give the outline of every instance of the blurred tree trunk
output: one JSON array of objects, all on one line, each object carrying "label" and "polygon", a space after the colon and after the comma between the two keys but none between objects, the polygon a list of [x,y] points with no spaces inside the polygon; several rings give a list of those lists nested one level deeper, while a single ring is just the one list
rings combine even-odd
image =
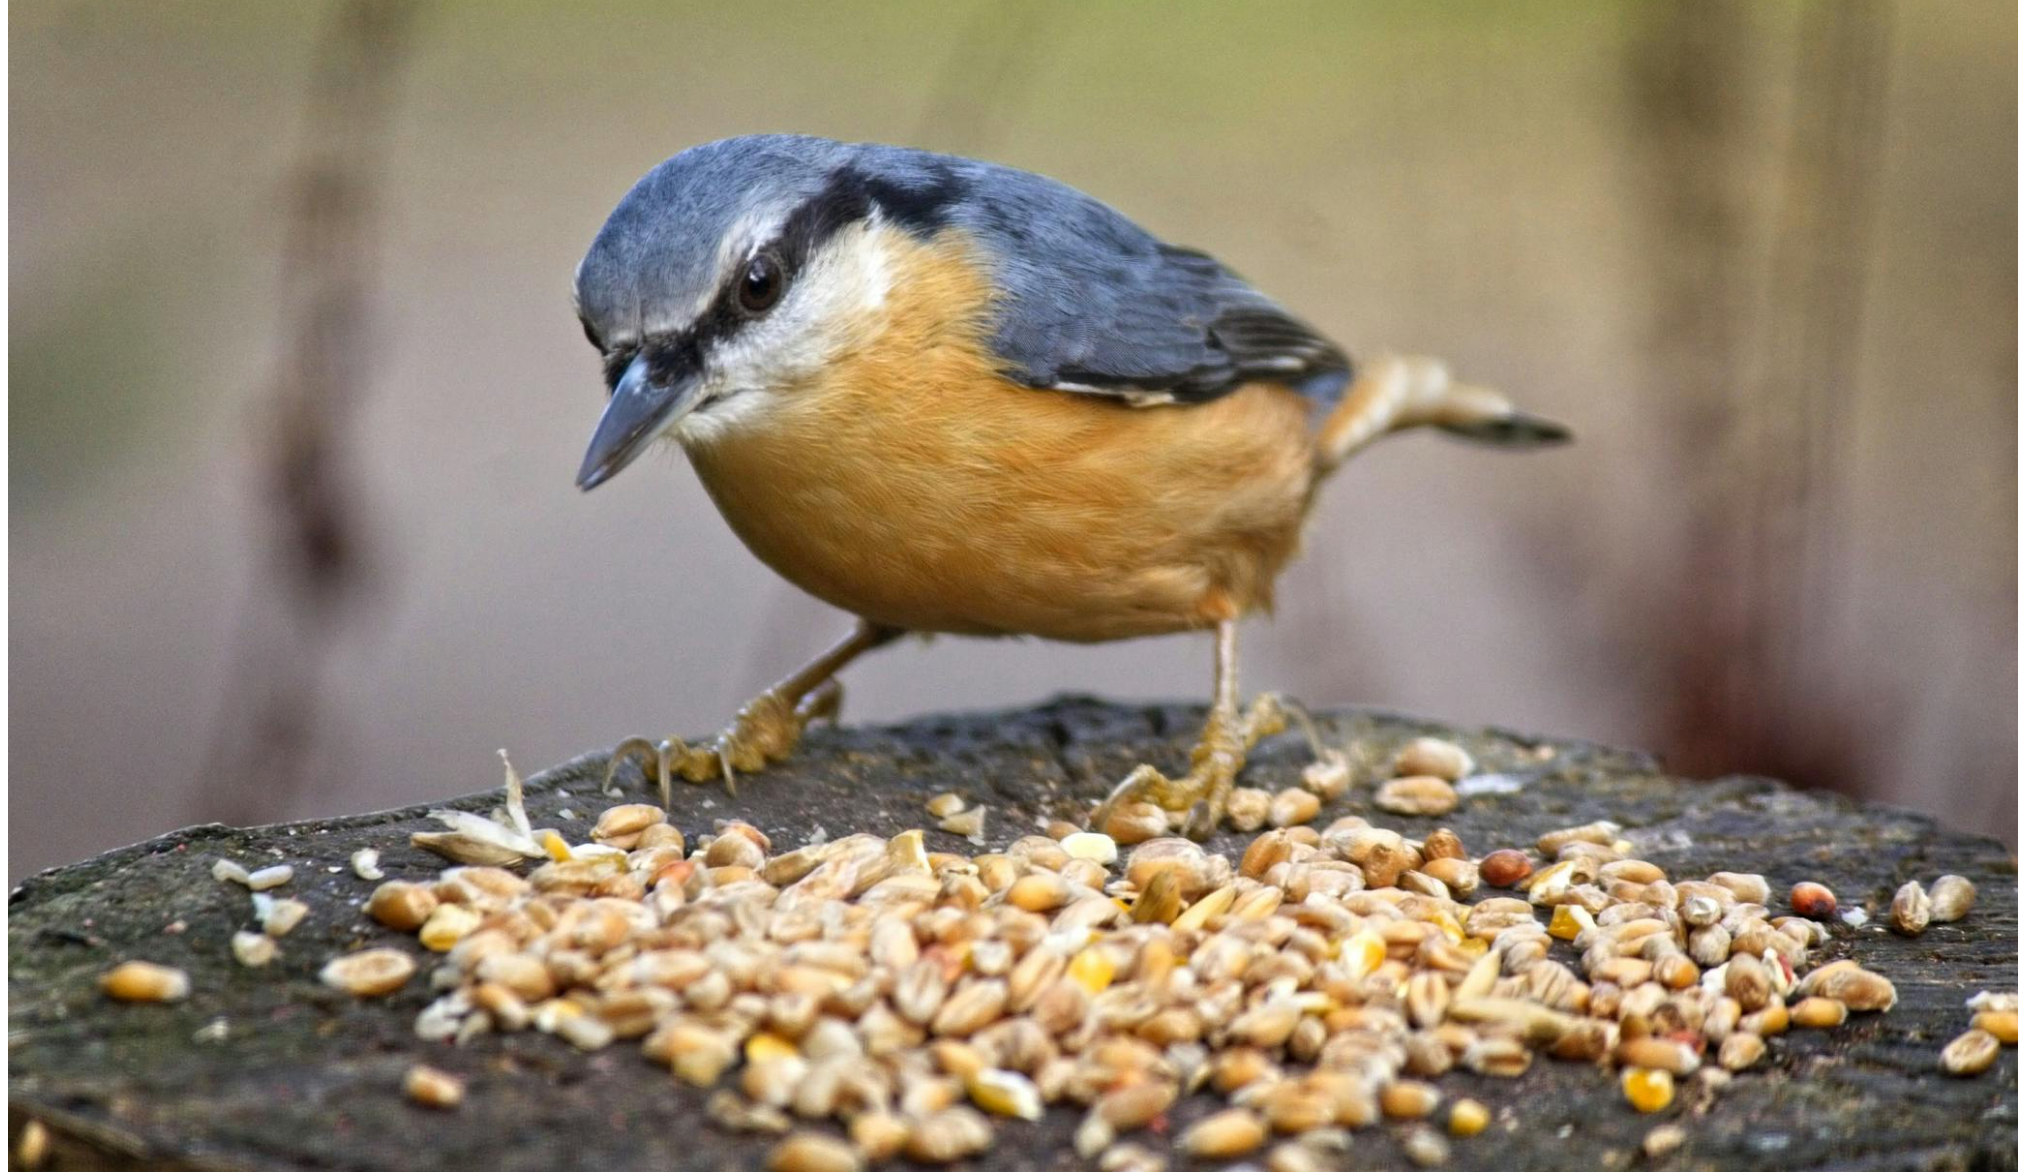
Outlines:
[{"label": "blurred tree trunk", "polygon": [[1659,243],[1650,352],[1669,427],[1683,572],[1646,585],[1655,619],[1633,637],[1666,702],[1651,734],[1685,771],[1756,770],[1839,788],[1853,782],[1857,732],[1876,715],[1826,655],[1843,573],[1844,467],[1856,424],[1857,365],[1882,135],[1892,14],[1888,0],[1811,0],[1799,12],[1788,139],[1767,154],[1785,160],[1777,204],[1766,207],[1746,141],[1770,133],[1763,94],[1747,79],[1758,9],[1730,0],[1680,0],[1648,9],[1635,68],[1638,118],[1651,159],[1650,237]]},{"label": "blurred tree trunk", "polygon": [[335,8],[313,64],[299,160],[291,182],[286,252],[281,260],[280,315],[284,331],[276,374],[257,408],[266,414],[255,455],[265,519],[261,568],[245,606],[199,803],[200,816],[233,822],[257,819],[306,786],[318,728],[327,723],[323,665],[337,635],[337,622],[363,599],[370,576],[369,536],[359,492],[351,477],[350,424],[369,384],[368,301],[375,281],[379,231],[377,196],[397,77],[416,5],[410,0],[346,0]]}]

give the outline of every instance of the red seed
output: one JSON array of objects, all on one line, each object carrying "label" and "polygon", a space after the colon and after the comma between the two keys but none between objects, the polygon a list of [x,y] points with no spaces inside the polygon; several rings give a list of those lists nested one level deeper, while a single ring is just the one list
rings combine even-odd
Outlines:
[{"label": "red seed", "polygon": [[1790,895],[1792,909],[1795,914],[1814,920],[1825,920],[1833,917],[1837,908],[1836,898],[1831,890],[1822,884],[1813,882],[1800,882],[1792,888]]},{"label": "red seed", "polygon": [[1512,849],[1501,849],[1488,854],[1479,864],[1480,877],[1487,883],[1497,888],[1510,888],[1532,873],[1532,863],[1524,852]]}]

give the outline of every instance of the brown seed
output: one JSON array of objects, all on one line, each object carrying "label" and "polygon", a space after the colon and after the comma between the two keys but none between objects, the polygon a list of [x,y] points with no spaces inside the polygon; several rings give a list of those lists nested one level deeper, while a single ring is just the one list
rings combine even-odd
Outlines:
[{"label": "brown seed", "polygon": [[832,1136],[811,1132],[799,1132],[791,1135],[771,1149],[767,1159],[767,1168],[772,1172],[859,1172],[863,1165],[863,1159],[850,1144]]},{"label": "brown seed", "polygon": [[1440,1093],[1426,1082],[1403,1079],[1388,1083],[1380,1092],[1379,1099],[1382,1112],[1385,1117],[1400,1120],[1413,1120],[1425,1118],[1434,1112],[1441,1099]]},{"label": "brown seed", "polygon": [[1480,863],[1479,872],[1481,880],[1494,887],[1510,890],[1531,874],[1533,869],[1531,861],[1524,852],[1510,849],[1501,849],[1490,853]]},{"label": "brown seed", "polygon": [[1975,886],[1968,878],[1953,874],[1940,876],[1929,890],[1929,910],[1931,922],[1946,923],[1960,920],[1973,908],[1976,897]]},{"label": "brown seed", "polygon": [[855,1116],[849,1123],[849,1137],[864,1159],[872,1163],[881,1163],[895,1157],[904,1147],[909,1137],[910,1127],[899,1117],[886,1111],[870,1111]]},{"label": "brown seed", "polygon": [[380,923],[397,931],[410,932],[418,930],[436,910],[439,900],[432,890],[424,885],[396,880],[380,884],[366,903],[366,911]]},{"label": "brown seed", "polygon": [[231,948],[235,958],[240,965],[251,968],[264,967],[274,959],[278,951],[273,938],[263,933],[239,931],[231,937]]},{"label": "brown seed", "polygon": [[1317,760],[1304,768],[1301,774],[1299,784],[1326,801],[1336,798],[1351,786],[1353,774],[1351,766],[1343,754],[1335,750],[1326,750]]},{"label": "brown seed", "polygon": [[1171,1106],[1177,1096],[1177,1086],[1166,1081],[1150,1078],[1124,1084],[1106,1093],[1094,1104],[1093,1111],[1118,1134],[1148,1126]]},{"label": "brown seed", "polygon": [[1694,1072],[1700,1065],[1700,1059],[1692,1048],[1669,1039],[1649,1036],[1642,1036],[1626,1040],[1617,1049],[1617,1059],[1626,1065],[1666,1071],[1673,1074],[1685,1076]]},{"label": "brown seed", "polygon": [[1238,787],[1229,792],[1225,813],[1228,825],[1237,832],[1246,833],[1259,829],[1268,822],[1271,803],[1270,796],[1266,791],[1248,787]]},{"label": "brown seed", "polygon": [[1277,829],[1258,835],[1243,853],[1239,873],[1246,878],[1261,879],[1276,865],[1288,862],[1296,848],[1285,830]]},{"label": "brown seed", "polygon": [[1421,872],[1445,885],[1451,896],[1460,899],[1467,898],[1476,891],[1480,881],[1480,865],[1462,858],[1446,856],[1426,860]]},{"label": "brown seed", "polygon": [[1916,936],[1924,932],[1930,923],[1932,910],[1931,902],[1925,892],[1917,881],[1910,881],[1898,889],[1891,907],[1891,920],[1897,931],[1909,936]]},{"label": "brown seed", "polygon": [[1577,842],[1600,844],[1608,844],[1617,838],[1619,830],[1618,824],[1607,821],[1598,821],[1548,832],[1537,838],[1537,849],[1546,857],[1554,859],[1569,844]]},{"label": "brown seed", "polygon": [[1642,1140],[1642,1151],[1651,1159],[1660,1159],[1679,1149],[1686,1141],[1687,1133],[1681,1126],[1673,1124],[1663,1124],[1650,1130]]},{"label": "brown seed", "polygon": [[1121,805],[1110,813],[1102,829],[1120,845],[1131,845],[1145,842],[1168,835],[1170,829],[1168,813],[1159,806],[1150,803],[1134,802]]},{"label": "brown seed", "polygon": [[983,1115],[968,1106],[954,1106],[933,1113],[917,1121],[905,1143],[904,1155],[921,1163],[936,1164],[953,1163],[984,1150],[992,1140],[994,1130]]},{"label": "brown seed", "polygon": [[1070,900],[1072,893],[1070,885],[1056,873],[1039,871],[1020,877],[1007,890],[1005,898],[1012,906],[1031,912],[1047,912],[1062,906]]},{"label": "brown seed", "polygon": [[1268,817],[1270,825],[1279,828],[1306,824],[1316,816],[1321,806],[1321,799],[1309,790],[1300,788],[1291,788],[1278,792],[1270,802]]},{"label": "brown seed", "polygon": [[415,962],[409,954],[394,948],[381,947],[364,950],[335,958],[326,963],[319,975],[324,984],[357,997],[365,998],[385,996],[401,988],[416,971]]},{"label": "brown seed", "polygon": [[1131,851],[1125,877],[1138,891],[1145,891],[1156,874],[1168,872],[1177,876],[1179,883],[1178,895],[1186,899],[1194,899],[1212,886],[1206,851],[1196,843],[1184,838],[1164,837],[1141,843]]},{"label": "brown seed", "polygon": [[1467,1050],[1463,1057],[1464,1065],[1477,1073],[1498,1077],[1517,1077],[1525,1073],[1532,1062],[1532,1054],[1518,1039],[1509,1037],[1489,1037],[1480,1039]]},{"label": "brown seed", "polygon": [[1189,1154],[1211,1159],[1228,1159],[1249,1153],[1259,1147],[1268,1137],[1268,1129],[1259,1116],[1246,1108],[1233,1108],[1216,1113],[1198,1121],[1182,1133],[1178,1140],[1178,1147]]},{"label": "brown seed", "polygon": [[1716,872],[1709,877],[1709,882],[1732,893],[1739,902],[1766,905],[1770,896],[1770,885],[1762,875],[1750,873]]},{"label": "brown seed", "polygon": [[1403,1153],[1416,1165],[1422,1167],[1437,1167],[1447,1162],[1450,1155],[1450,1145],[1442,1135],[1426,1128],[1419,1128],[1407,1134],[1402,1143]]},{"label": "brown seed", "polygon": [[1842,969],[1829,966],[1815,970],[1803,984],[1805,991],[1816,996],[1831,997],[1842,1002],[1852,1012],[1887,1011],[1896,1003],[1896,992],[1890,981],[1880,975],[1858,967],[1852,962]]},{"label": "brown seed", "polygon": [[16,1142],[14,1152],[16,1166],[27,1172],[35,1172],[43,1166],[48,1159],[52,1145],[48,1128],[39,1120],[30,1119],[23,1124]]},{"label": "brown seed", "polygon": [[1732,956],[1725,969],[1724,991],[1748,1011],[1755,1011],[1764,1007],[1773,995],[1772,985],[1765,966],[1756,956],[1742,952]]},{"label": "brown seed", "polygon": [[932,1032],[941,1036],[964,1037],[997,1020],[1006,1008],[1008,988],[1003,980],[987,979],[968,984],[949,997],[931,1021]]},{"label": "brown seed", "polygon": [[310,910],[308,904],[298,899],[286,898],[276,900],[264,895],[254,895],[254,902],[263,933],[274,938],[284,937],[305,919]]},{"label": "brown seed", "polygon": [[1464,845],[1458,835],[1448,828],[1441,827],[1431,832],[1423,841],[1421,848],[1425,861],[1449,858],[1463,860],[1468,858]]},{"label": "brown seed", "polygon": [[1732,943],[1730,933],[1720,925],[1710,924],[1691,933],[1689,944],[1690,957],[1700,966],[1715,967],[1726,962],[1730,956]]},{"label": "brown seed", "polygon": [[138,1003],[152,1003],[180,1001],[189,995],[191,984],[187,974],[182,969],[136,960],[129,960],[118,965],[101,976],[99,984],[105,995],[115,1000]]},{"label": "brown seed", "polygon": [[1977,1075],[1989,1069],[1996,1061],[2001,1047],[1998,1039],[1986,1030],[1972,1029],[1955,1038],[1945,1046],[1940,1055],[1941,1066],[1947,1074],[1963,1077]]},{"label": "brown seed", "polygon": [[1727,1070],[1741,1071],[1755,1064],[1765,1054],[1765,1044],[1762,1038],[1750,1032],[1739,1031],[1729,1034],[1718,1049],[1718,1065]]},{"label": "brown seed", "polygon": [[591,831],[592,840],[627,850],[635,848],[647,827],[666,822],[666,812],[658,806],[640,803],[612,806],[601,813]]},{"label": "brown seed", "polygon": [[1824,920],[1834,917],[1837,901],[1832,891],[1821,883],[1811,882],[1796,883],[1790,892],[1790,904],[1795,914],[1812,920]]},{"label": "brown seed", "polygon": [[1441,778],[1427,775],[1415,775],[1396,778],[1381,785],[1374,795],[1374,805],[1390,813],[1414,816],[1441,816],[1454,810],[1459,802],[1458,795],[1448,782]]},{"label": "brown seed", "polygon": [[1972,1027],[1989,1033],[2002,1044],[2018,1044],[2018,1011],[1986,1010],[1975,1014],[1972,1020]]},{"label": "brown seed", "polygon": [[1396,762],[1394,771],[1397,776],[1414,775],[1427,775],[1453,782],[1469,776],[1475,767],[1472,758],[1464,749],[1448,741],[1431,737],[1423,737],[1410,742],[1403,750]]},{"label": "brown seed", "polygon": [[1405,1002],[1410,1019],[1419,1029],[1432,1029],[1442,1022],[1451,1002],[1450,985],[1441,973],[1428,972],[1414,974],[1406,985]]},{"label": "brown seed", "polygon": [[452,1110],[462,1103],[465,1093],[465,1085],[462,1079],[433,1067],[417,1063],[408,1069],[403,1079],[402,1088],[407,1098],[419,1104],[437,1109]]}]

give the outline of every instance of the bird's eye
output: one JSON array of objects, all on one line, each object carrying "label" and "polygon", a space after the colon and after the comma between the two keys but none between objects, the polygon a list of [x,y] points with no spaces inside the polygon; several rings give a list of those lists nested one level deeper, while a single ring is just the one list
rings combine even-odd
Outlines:
[{"label": "bird's eye", "polygon": [[769,254],[761,254],[748,261],[738,281],[737,302],[741,309],[750,314],[762,314],[776,304],[784,289],[785,278],[782,266]]}]

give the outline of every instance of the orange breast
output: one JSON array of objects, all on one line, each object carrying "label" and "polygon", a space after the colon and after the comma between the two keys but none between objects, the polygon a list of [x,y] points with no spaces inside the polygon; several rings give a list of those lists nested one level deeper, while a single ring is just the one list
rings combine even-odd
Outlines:
[{"label": "orange breast", "polygon": [[1257,383],[1207,405],[1136,408],[1102,397],[1020,387],[998,378],[978,332],[986,304],[985,283],[942,242],[930,251],[910,245],[880,325],[857,351],[836,358],[816,380],[778,392],[729,430],[687,448],[703,483],[732,527],[759,558],[796,585],[842,609],[905,629],[971,634],[1025,634],[1075,641],[1098,641],[1200,627],[1269,603],[1272,581],[1293,554],[1314,481],[1314,451],[1305,400],[1287,388]]}]

